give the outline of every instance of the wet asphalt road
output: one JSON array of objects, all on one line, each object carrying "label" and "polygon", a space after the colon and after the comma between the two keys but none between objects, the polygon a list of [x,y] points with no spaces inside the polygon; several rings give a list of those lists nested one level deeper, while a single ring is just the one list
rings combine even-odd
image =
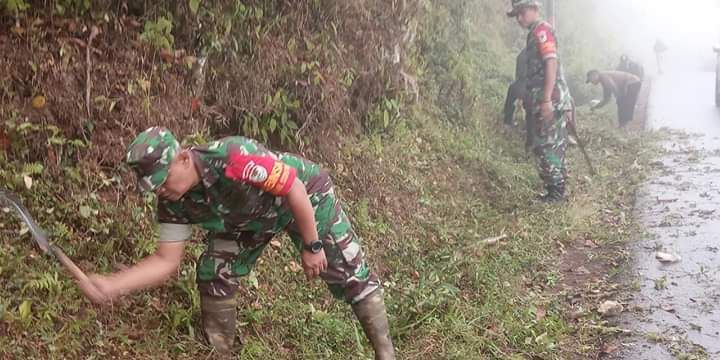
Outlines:
[{"label": "wet asphalt road", "polygon": [[[720,112],[714,105],[714,73],[697,72],[693,73],[669,73],[655,78],[650,98],[648,118],[648,127],[655,129],[666,128],[679,131],[663,144],[668,153],[660,154],[653,164],[657,172],[644,186],[638,197],[636,205],[637,215],[647,234],[633,245],[634,271],[637,276],[639,291],[626,302],[628,310],[620,321],[619,326],[633,331],[636,335],[621,339],[622,343],[618,358],[638,360],[645,359],[674,359],[692,355],[698,358],[720,359]],[[658,251],[680,256],[681,261],[664,265],[655,257]]]}]

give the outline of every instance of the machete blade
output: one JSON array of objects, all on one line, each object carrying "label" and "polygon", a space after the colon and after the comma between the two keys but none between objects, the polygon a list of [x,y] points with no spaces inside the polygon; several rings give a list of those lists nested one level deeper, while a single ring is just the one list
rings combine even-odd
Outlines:
[{"label": "machete blade", "polygon": [[47,234],[35,223],[28,210],[16,195],[9,191],[0,189],[0,203],[13,208],[28,227],[33,239],[38,245],[43,252],[47,253],[49,249],[49,246]]}]

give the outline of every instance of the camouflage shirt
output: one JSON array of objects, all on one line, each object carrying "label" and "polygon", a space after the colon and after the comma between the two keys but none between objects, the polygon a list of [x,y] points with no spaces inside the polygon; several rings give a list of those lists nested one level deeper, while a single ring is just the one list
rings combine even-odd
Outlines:
[{"label": "camouflage shirt", "polygon": [[240,236],[252,236],[259,239],[278,232],[285,228],[292,220],[292,215],[285,198],[296,178],[306,186],[308,194],[327,191],[331,185],[328,173],[318,165],[295,155],[270,151],[254,140],[243,137],[227,137],[204,146],[192,147],[190,151],[201,181],[178,201],[159,199],[157,206],[157,220],[161,224],[160,241],[185,240],[189,234],[189,226],[181,226],[182,238],[167,238],[168,227],[177,229],[177,225],[196,224],[211,232],[214,237],[229,239],[236,239]]},{"label": "camouflage shirt", "polygon": [[535,102],[538,103],[542,101],[544,96],[543,92],[545,77],[545,61],[553,58],[558,59],[557,77],[555,86],[551,97],[556,110],[561,111],[568,111],[572,109],[572,101],[569,90],[564,75],[562,65],[558,58],[558,45],[554,30],[549,23],[542,21],[538,21],[531,26],[527,39],[527,45],[526,47],[528,60],[527,73],[527,86]]}]

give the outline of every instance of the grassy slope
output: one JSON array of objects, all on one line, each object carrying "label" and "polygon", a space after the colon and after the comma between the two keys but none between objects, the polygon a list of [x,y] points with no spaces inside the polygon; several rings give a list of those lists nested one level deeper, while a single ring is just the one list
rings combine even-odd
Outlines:
[{"label": "grassy slope", "polygon": [[[351,139],[339,150],[336,163],[324,164],[334,170],[336,182],[365,241],[370,261],[383,277],[394,336],[401,358],[424,359],[525,358],[569,358],[593,353],[599,333],[566,318],[563,294],[556,290],[564,275],[558,270],[559,248],[578,239],[591,239],[602,245],[626,238],[630,221],[607,221],[626,211],[649,151],[645,138],[612,130],[606,114],[582,114],[583,137],[591,139],[589,147],[600,175],[590,180],[577,150],[570,150],[571,202],[566,206],[531,205],[539,181],[531,160],[522,150],[522,138],[496,131],[496,114],[502,93],[502,79],[513,67],[493,68],[481,59],[473,64],[458,62],[452,69],[454,76],[463,76],[463,65],[493,80],[483,81],[471,90],[489,97],[474,103],[460,126],[443,108],[421,103],[405,111],[406,118],[390,135]],[[194,285],[193,260],[202,247],[196,241],[177,279],[163,288],[134,295],[106,310],[89,306],[57,264],[31,249],[28,234],[18,235],[18,223],[13,217],[3,217],[0,224],[5,231],[0,236],[0,358],[204,358],[209,351],[198,339],[198,300]],[[331,299],[321,283],[308,284],[297,270],[298,259],[286,240],[269,248],[242,292],[239,330],[244,339],[243,358],[319,358],[340,359],[370,357],[370,351],[348,307]],[[152,251],[151,200],[143,207],[108,195],[128,186],[124,179],[86,168],[67,165],[57,175],[35,175],[32,189],[25,189],[22,176],[33,172],[23,162],[4,160],[0,169],[0,180],[20,193],[39,220],[81,266],[91,271],[110,272],[116,263],[130,263]],[[512,51],[504,46],[505,41],[492,34],[486,59],[511,59]],[[488,245],[482,240],[503,234],[508,236],[497,245]],[[498,4],[481,10],[497,12],[503,7]]]},{"label": "grassy slope", "polygon": [[[573,201],[568,207],[529,205],[536,179],[517,138],[507,142],[500,134],[486,138],[436,127],[431,119],[421,119],[417,127],[399,133],[393,143],[378,150],[369,142],[356,144],[349,153],[382,157],[382,182],[392,189],[384,200],[403,203],[403,208],[390,206],[368,209],[375,200],[359,194],[348,194],[358,230],[365,238],[372,264],[382,270],[396,343],[405,358],[487,358],[506,358],[511,354],[538,355],[549,358],[557,357],[555,346],[573,334],[572,326],[564,320],[562,299],[549,291],[562,278],[556,266],[559,245],[579,237],[593,239],[598,243],[618,241],[617,229],[602,220],[605,211],[616,212],[618,202],[627,202],[638,179],[626,172],[639,155],[644,158],[643,141],[598,126],[584,135],[593,134],[592,154],[601,175],[588,181],[577,151],[571,151]],[[13,230],[3,235],[0,257],[3,285],[0,307],[2,311],[0,350],[9,357],[47,357],[49,352],[65,357],[131,354],[133,358],[196,357],[208,352],[192,335],[197,331],[198,302],[193,285],[193,259],[188,258],[178,280],[161,289],[134,295],[104,312],[88,305],[56,264],[30,251],[28,235],[16,236],[16,222],[6,219],[2,226]],[[367,349],[347,307],[330,299],[321,284],[308,285],[290,263],[299,261],[285,240],[279,248],[269,248],[243,295],[240,330],[247,342],[242,352],[250,358],[262,358],[274,352],[281,358],[354,358]],[[110,271],[112,261],[128,262],[151,249],[143,209],[113,206],[86,193],[89,184],[70,182],[59,186],[37,178],[32,191],[20,190],[43,223],[59,235],[65,224],[74,224],[67,234],[55,238],[87,268],[99,271]],[[3,181],[12,181],[21,166],[13,163],[3,166]],[[498,245],[489,247],[481,240],[502,234],[509,236]],[[97,217],[83,218],[78,209],[85,204],[98,211]],[[484,173],[494,173],[502,182],[484,183]],[[341,175],[337,178],[342,189],[350,177]],[[31,309],[26,315],[20,310],[26,301]],[[407,213],[396,215],[386,209]],[[142,224],[137,234],[134,224]]]}]

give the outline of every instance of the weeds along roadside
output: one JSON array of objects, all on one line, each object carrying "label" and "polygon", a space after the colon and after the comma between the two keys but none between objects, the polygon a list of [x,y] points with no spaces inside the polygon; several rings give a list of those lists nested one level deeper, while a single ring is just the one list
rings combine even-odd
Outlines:
[{"label": "weeds along roadside", "polygon": [[[471,136],[474,132],[437,126],[434,117],[420,115],[413,127],[399,127],[381,147],[369,139],[348,146],[346,160],[335,164],[337,181],[365,243],[373,266],[381,272],[385,284],[394,335],[403,354],[422,358],[461,357],[483,354],[489,358],[525,354],[553,357],[577,329],[563,315],[563,299],[551,290],[564,278],[555,265],[561,245],[581,236],[602,244],[625,240],[632,225],[630,216],[622,224],[608,220],[607,211],[617,217],[629,202],[652,150],[651,137],[620,133],[602,124],[589,123],[581,135],[586,136],[600,176],[588,180],[578,152],[571,149],[571,202],[567,208],[528,205],[535,189],[535,170],[521,149],[521,139],[489,130],[485,136]],[[8,218],[3,221],[2,272],[6,284],[2,298],[3,349],[11,356],[40,356],[51,350],[70,355],[98,351],[125,352],[148,358],[160,351],[172,356],[191,356],[205,351],[194,336],[198,303],[194,285],[193,255],[189,255],[176,281],[160,289],[130,297],[105,313],[88,306],[71,282],[56,265],[31,249],[28,233],[17,237],[18,223]],[[20,193],[51,233],[87,270],[110,271],[115,263],[131,263],[153,250],[150,201],[144,204],[103,198],[103,188],[128,185],[108,174],[86,173],[81,169],[64,169],[65,173],[78,172],[78,176],[44,177],[26,164],[6,162],[0,175]],[[240,331],[246,339],[245,355],[258,357],[281,348],[285,358],[318,355],[341,359],[366,350],[346,308],[330,299],[319,283],[309,287],[299,274],[298,260],[284,239],[271,246],[245,285]],[[25,331],[49,340],[40,346],[20,335]],[[370,181],[352,186],[361,170]],[[478,120],[477,129],[489,129],[487,120]],[[371,166],[362,161],[367,156],[378,160]],[[486,239],[507,235],[493,245]],[[332,334],[321,339],[312,338],[313,333]],[[190,252],[197,255],[201,247],[196,243]],[[26,175],[35,179],[27,190]]]}]

